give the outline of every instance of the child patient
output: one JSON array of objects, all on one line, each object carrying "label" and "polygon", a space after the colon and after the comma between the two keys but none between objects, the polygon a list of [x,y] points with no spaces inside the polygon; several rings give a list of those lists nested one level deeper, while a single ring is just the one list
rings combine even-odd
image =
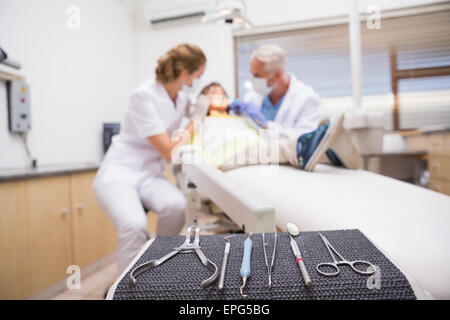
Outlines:
[{"label": "child patient", "polygon": [[[339,115],[330,121],[325,122],[312,132],[301,135],[298,139],[290,139],[283,137],[279,137],[278,150],[278,160],[280,164],[290,164],[300,169],[308,171],[313,171],[315,165],[319,162],[331,163],[338,166],[342,166],[351,169],[358,169],[362,167],[362,158],[352,143],[349,135],[343,127],[343,115]],[[206,95],[209,99],[209,116],[225,116],[230,113],[229,102],[227,95],[223,87],[217,82],[213,82],[203,88],[199,95]],[[266,149],[262,154],[251,152],[248,147],[243,154],[236,155],[235,157],[226,161],[219,169],[226,170],[232,169],[242,165],[270,163],[270,156],[271,152],[270,148]],[[240,162],[236,161],[239,157]]]},{"label": "child patient", "polygon": [[200,93],[210,98],[210,103],[208,115],[213,115],[211,116],[220,115],[225,115],[229,113],[229,103],[226,92],[220,84],[216,82],[213,82],[208,85],[204,87]]}]

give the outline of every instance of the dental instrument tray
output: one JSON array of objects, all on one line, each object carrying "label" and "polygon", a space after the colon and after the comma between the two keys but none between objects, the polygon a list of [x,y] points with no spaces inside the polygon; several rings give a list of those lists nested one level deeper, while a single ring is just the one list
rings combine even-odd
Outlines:
[{"label": "dental instrument tray", "polygon": [[[404,274],[358,230],[338,230],[315,232],[301,232],[295,239],[301,249],[303,259],[312,281],[312,286],[306,286],[299,269],[293,258],[289,235],[285,233],[278,233],[278,240],[272,273],[271,288],[268,287],[268,275],[262,239],[262,234],[253,234],[251,238],[253,242],[251,258],[251,275],[245,287],[246,298],[242,296],[240,290],[242,283],[240,272],[245,241],[249,234],[238,234],[228,239],[231,245],[225,277],[225,284],[222,290],[218,289],[219,281],[206,287],[201,284],[212,275],[211,269],[205,267],[194,252],[184,252],[147,271],[140,274],[135,284],[130,281],[130,273],[139,266],[149,261],[159,259],[184,244],[185,236],[157,237],[141,254],[116,283],[111,290],[110,297],[116,300],[143,299],[156,300],[210,300],[265,299],[269,300],[332,299],[416,299],[413,289]],[[316,271],[316,266],[324,262],[333,262],[329,252],[322,239],[321,235],[325,237],[342,256],[349,260],[369,260],[376,268],[376,272],[364,274],[356,272],[349,266],[339,265],[340,273],[333,277],[324,276]],[[200,247],[206,257],[220,269],[222,265],[226,235],[200,235]],[[267,233],[265,237],[266,243],[272,243],[275,235]]]}]

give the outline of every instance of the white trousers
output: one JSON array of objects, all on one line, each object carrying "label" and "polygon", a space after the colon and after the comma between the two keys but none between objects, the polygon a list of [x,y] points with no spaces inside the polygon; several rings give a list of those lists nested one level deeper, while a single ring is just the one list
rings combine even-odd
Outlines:
[{"label": "white trousers", "polygon": [[177,235],[181,230],[185,221],[185,199],[182,193],[178,188],[163,177],[154,177],[148,185],[139,188],[128,184],[119,182],[99,183],[95,185],[94,189],[97,201],[99,205],[108,215],[112,220],[115,225],[118,235],[118,272],[121,274],[148,240],[148,226],[144,207],[157,213],[159,217],[158,219],[157,234],[164,236]]}]

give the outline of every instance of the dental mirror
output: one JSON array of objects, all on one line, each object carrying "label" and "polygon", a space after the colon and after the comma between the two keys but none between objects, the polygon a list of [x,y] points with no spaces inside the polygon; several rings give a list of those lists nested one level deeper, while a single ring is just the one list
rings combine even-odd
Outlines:
[{"label": "dental mirror", "polygon": [[287,230],[290,235],[295,237],[299,235],[299,230],[296,224],[292,222],[290,222],[286,224],[286,228]]},{"label": "dental mirror", "polygon": [[300,232],[296,224],[291,222],[286,224],[286,228],[289,234],[290,240],[290,244],[292,248],[294,254],[296,258],[296,263],[298,266],[303,277],[306,286],[308,287],[312,285],[312,282],[310,277],[305,266],[304,260],[302,257],[301,252],[298,246],[296,241],[292,238],[298,236]]}]

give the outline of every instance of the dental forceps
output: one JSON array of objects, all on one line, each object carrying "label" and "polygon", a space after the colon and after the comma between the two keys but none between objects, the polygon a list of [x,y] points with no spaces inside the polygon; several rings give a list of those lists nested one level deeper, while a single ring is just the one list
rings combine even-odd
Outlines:
[{"label": "dental forceps", "polygon": [[[130,275],[130,279],[133,285],[136,286],[136,277],[146,271],[156,267],[160,265],[177,254],[182,253],[195,252],[200,259],[203,265],[215,273],[201,283],[202,287],[206,288],[212,285],[217,280],[218,274],[218,269],[215,263],[209,260],[202,251],[199,245],[199,236],[200,228],[197,224],[197,219],[198,218],[194,217],[193,225],[189,226],[187,230],[186,238],[184,242],[181,246],[174,249],[173,251],[159,259],[152,260],[142,264],[133,269]],[[191,241],[192,232],[196,235],[193,244]]]},{"label": "dental forceps", "polygon": [[[332,246],[326,237],[325,238],[320,232],[319,234],[331,256],[334,262],[329,262],[321,263],[317,264],[316,269],[319,274],[326,276],[337,276],[340,272],[338,265],[348,265],[352,268],[354,272],[364,275],[371,275],[375,273],[375,267],[371,262],[359,260],[351,261],[346,260],[343,256],[338,253],[336,249]],[[372,268],[370,270],[364,271],[356,268],[355,266],[356,264],[365,265]],[[320,270],[321,267],[330,267],[336,271],[333,272],[328,272]],[[333,253],[334,252],[340,260],[338,261]]]},{"label": "dental forceps", "polygon": [[272,271],[274,263],[276,253],[277,241],[277,235],[275,232],[274,239],[274,244],[271,262],[271,263],[269,266],[266,249],[266,245],[268,245],[269,244],[265,242],[265,235],[264,233],[262,234],[263,248],[265,261],[268,273],[268,287],[270,288],[272,284]]},{"label": "dental forceps", "polygon": [[227,263],[231,245],[229,240],[228,239],[235,236],[236,235],[229,235],[231,236],[224,237],[225,245],[224,256],[222,265],[221,270],[220,278],[218,288],[219,290],[223,290]]}]

